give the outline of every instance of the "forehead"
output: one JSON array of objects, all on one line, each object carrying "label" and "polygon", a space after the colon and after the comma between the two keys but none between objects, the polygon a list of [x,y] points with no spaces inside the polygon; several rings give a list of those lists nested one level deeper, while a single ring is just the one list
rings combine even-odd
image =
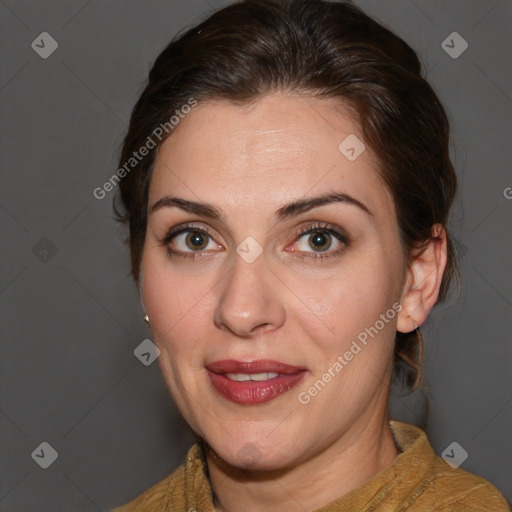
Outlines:
[{"label": "forehead", "polygon": [[339,100],[271,94],[250,105],[241,106],[222,101],[212,101],[199,104],[182,120],[176,130],[159,148],[150,190],[150,203],[163,194],[178,193],[192,199],[201,199],[221,205],[225,203],[227,195],[244,201],[245,206],[281,203],[291,198],[335,190],[350,193],[363,202],[372,202],[390,200],[378,172],[377,160],[368,147],[352,162],[343,151],[345,139],[359,151],[357,139],[362,142],[360,127],[352,114]]}]

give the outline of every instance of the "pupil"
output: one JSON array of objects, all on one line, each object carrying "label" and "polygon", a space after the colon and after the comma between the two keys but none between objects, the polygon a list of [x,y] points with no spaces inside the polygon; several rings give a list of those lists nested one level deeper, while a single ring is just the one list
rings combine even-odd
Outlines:
[{"label": "pupil", "polygon": [[192,244],[193,248],[200,249],[204,248],[205,244],[206,246],[204,239],[203,234],[196,232],[191,232],[187,237],[186,241]]},{"label": "pupil", "polygon": [[328,249],[330,245],[330,241],[328,237],[325,233],[321,232],[318,232],[311,240],[314,245],[312,247],[316,249],[319,249],[324,250]]}]

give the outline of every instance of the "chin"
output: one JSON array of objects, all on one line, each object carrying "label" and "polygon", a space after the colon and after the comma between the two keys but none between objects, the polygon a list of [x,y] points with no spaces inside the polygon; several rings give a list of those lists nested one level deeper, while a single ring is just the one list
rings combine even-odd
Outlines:
[{"label": "chin", "polygon": [[244,436],[235,438],[229,437],[225,437],[221,440],[208,440],[209,445],[215,452],[212,457],[218,456],[225,462],[234,467],[247,470],[271,471],[283,469],[293,463],[291,455],[297,454],[297,445],[291,442],[289,437],[288,443],[275,439],[270,443],[268,439],[255,436]]}]

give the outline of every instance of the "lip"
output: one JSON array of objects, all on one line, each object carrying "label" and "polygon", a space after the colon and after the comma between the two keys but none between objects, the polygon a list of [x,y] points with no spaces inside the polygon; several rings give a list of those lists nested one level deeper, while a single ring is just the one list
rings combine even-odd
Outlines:
[{"label": "lip", "polygon": [[249,373],[273,372],[285,375],[290,375],[307,369],[300,367],[291,365],[278,361],[261,359],[247,362],[243,362],[235,360],[222,360],[213,362],[206,365],[207,369],[215,373]]},{"label": "lip", "polygon": [[[260,404],[268,402],[287,392],[299,383],[309,372],[304,368],[287,364],[282,362],[270,360],[258,360],[247,362],[232,360],[223,360],[211,363],[206,366],[210,379],[215,390],[223,397],[237,404],[250,405]],[[278,373],[277,377],[263,381],[233,381],[224,374],[231,373],[241,373],[252,374],[270,372]]]}]

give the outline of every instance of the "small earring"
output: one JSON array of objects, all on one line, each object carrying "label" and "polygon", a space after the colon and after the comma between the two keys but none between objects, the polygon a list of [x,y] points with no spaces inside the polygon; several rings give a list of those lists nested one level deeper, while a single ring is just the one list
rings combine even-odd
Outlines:
[{"label": "small earring", "polygon": [[144,320],[144,321],[149,328],[150,323],[149,318],[149,317],[146,313],[143,318]]}]

